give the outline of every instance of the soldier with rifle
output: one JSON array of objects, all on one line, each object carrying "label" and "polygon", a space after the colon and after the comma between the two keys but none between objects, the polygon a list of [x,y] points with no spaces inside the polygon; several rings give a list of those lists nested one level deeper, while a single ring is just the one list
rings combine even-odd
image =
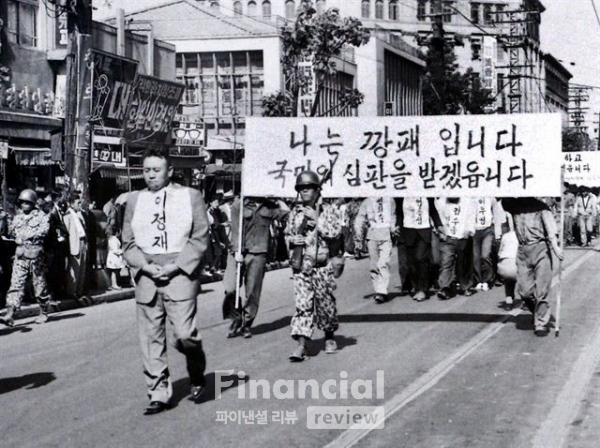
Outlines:
[{"label": "soldier with rifle", "polygon": [[299,344],[289,357],[292,362],[302,362],[308,355],[307,343],[312,337],[315,326],[325,332],[325,352],[329,354],[337,353],[337,345],[333,335],[338,328],[337,308],[333,292],[336,287],[329,252],[329,242],[340,235],[342,227],[338,209],[328,204],[319,204],[321,187],[323,182],[315,172],[303,171],[297,176],[295,188],[298,193],[299,201],[290,213],[285,231],[286,239],[291,255],[290,263],[293,271],[295,304],[296,309],[291,322],[291,335]]}]

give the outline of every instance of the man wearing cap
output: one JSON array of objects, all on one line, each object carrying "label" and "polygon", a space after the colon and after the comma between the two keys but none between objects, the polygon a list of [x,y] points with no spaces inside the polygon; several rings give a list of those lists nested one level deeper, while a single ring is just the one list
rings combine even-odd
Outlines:
[{"label": "man wearing cap", "polygon": [[25,189],[19,194],[18,201],[19,211],[13,219],[8,228],[8,235],[13,238],[17,246],[14,259],[10,287],[7,294],[7,313],[0,321],[10,327],[14,326],[14,313],[19,310],[24,297],[27,280],[31,280],[36,300],[40,307],[40,314],[35,323],[44,323],[47,319],[47,305],[50,298],[45,277],[45,265],[43,245],[50,228],[48,216],[36,207],[37,195],[32,189]]},{"label": "man wearing cap", "polygon": [[325,332],[325,353],[330,354],[336,353],[337,349],[334,333],[338,327],[337,309],[333,292],[336,288],[331,261],[329,255],[329,242],[341,235],[342,221],[337,209],[328,204],[317,204],[320,194],[321,182],[318,175],[311,171],[304,171],[297,176],[295,188],[301,202],[294,207],[289,216],[285,231],[286,241],[290,249],[294,286],[295,305],[296,310],[291,322],[291,335],[299,344],[289,357],[292,362],[302,361],[308,356],[307,343],[311,340],[315,326]]},{"label": "man wearing cap", "polygon": [[122,233],[124,256],[136,281],[136,309],[144,372],[150,404],[144,411],[145,415],[156,414],[168,409],[172,393],[172,387],[167,360],[166,320],[170,321],[175,349],[185,355],[188,374],[190,379],[192,399],[198,401],[205,386],[204,374],[206,363],[201,337],[196,324],[197,305],[196,300],[200,284],[197,269],[208,242],[208,218],[205,204],[200,191],[171,182],[173,170],[167,151],[149,148],[143,155],[143,175],[148,189],[132,193],[128,197]]}]

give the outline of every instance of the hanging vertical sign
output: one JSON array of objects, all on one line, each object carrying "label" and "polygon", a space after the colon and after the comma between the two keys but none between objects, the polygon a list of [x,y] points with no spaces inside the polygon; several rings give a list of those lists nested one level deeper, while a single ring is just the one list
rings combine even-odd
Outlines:
[{"label": "hanging vertical sign", "polygon": [[90,120],[92,109],[92,69],[93,61],[91,49],[91,35],[79,34],[77,46],[78,56],[77,60],[79,73],[78,80],[77,112],[76,141],[76,147],[80,149],[89,149],[91,140],[91,131]]},{"label": "hanging vertical sign", "polygon": [[[482,69],[481,74],[483,86],[491,91],[491,96],[495,97],[497,93],[497,87],[496,82],[497,76],[497,72],[496,68],[497,64],[497,43],[496,38],[489,36],[483,36],[482,47]],[[493,109],[493,106],[487,106],[490,107]]]},{"label": "hanging vertical sign", "polygon": [[298,97],[298,116],[303,116],[307,117],[310,116],[315,98],[316,90],[316,81],[313,66],[313,60],[312,56],[306,56],[301,60],[299,61],[298,66],[299,76],[306,80],[304,85],[300,89]]},{"label": "hanging vertical sign", "polygon": [[0,140],[0,159],[7,159],[8,157],[9,150],[8,141],[6,140]]}]

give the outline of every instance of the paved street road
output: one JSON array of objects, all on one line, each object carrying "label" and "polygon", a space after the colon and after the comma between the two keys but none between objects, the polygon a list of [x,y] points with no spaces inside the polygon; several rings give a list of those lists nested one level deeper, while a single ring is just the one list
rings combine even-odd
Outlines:
[{"label": "paved street road", "polygon": [[[295,344],[289,336],[289,319],[294,307],[289,269],[268,272],[254,338],[226,340],[227,324],[221,318],[222,285],[208,284],[198,299],[200,324],[208,357],[209,386],[202,404],[190,402],[183,357],[172,350],[171,363],[174,382],[174,408],[158,416],[142,416],[146,401],[132,300],[54,314],[46,325],[33,325],[32,318],[21,320],[15,329],[0,328],[0,447],[310,447],[327,446],[396,447],[595,447],[600,433],[600,369],[598,365],[600,346],[598,252],[569,250],[564,263],[560,337],[535,338],[530,314],[514,310],[510,313],[497,306],[503,298],[503,288],[443,302],[434,298],[422,304],[400,296],[379,306],[372,299],[367,260],[350,260],[336,292],[341,318],[338,354],[325,355],[323,333],[316,332],[309,361],[292,365],[287,358]],[[341,406],[341,418],[355,411],[354,406],[384,407],[384,429],[307,429],[309,406]],[[304,379],[316,380],[319,396],[300,397],[299,386]],[[231,382],[218,399],[215,389],[220,375]],[[242,413],[242,421],[217,421]],[[398,278],[394,273],[390,289],[397,292]],[[254,387],[259,379],[268,388]],[[249,397],[256,390],[258,398]]]}]

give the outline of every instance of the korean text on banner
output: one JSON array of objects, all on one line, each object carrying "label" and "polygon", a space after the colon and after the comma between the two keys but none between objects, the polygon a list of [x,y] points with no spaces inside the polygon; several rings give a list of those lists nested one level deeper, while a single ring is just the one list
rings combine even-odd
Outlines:
[{"label": "korean text on banner", "polygon": [[512,114],[508,115],[470,115],[415,117],[247,118],[245,155],[242,178],[244,195],[293,197],[295,177],[306,168],[322,174],[331,168],[333,177],[323,187],[323,195],[327,197],[408,196],[446,197],[451,196],[491,196],[496,197],[559,196],[561,192],[560,176],[561,166],[561,123],[559,114]]},{"label": "korean text on banner", "polygon": [[600,186],[600,152],[592,152],[586,151],[584,152],[573,152],[563,153],[562,161],[564,172],[564,181],[579,186],[595,187]]}]

